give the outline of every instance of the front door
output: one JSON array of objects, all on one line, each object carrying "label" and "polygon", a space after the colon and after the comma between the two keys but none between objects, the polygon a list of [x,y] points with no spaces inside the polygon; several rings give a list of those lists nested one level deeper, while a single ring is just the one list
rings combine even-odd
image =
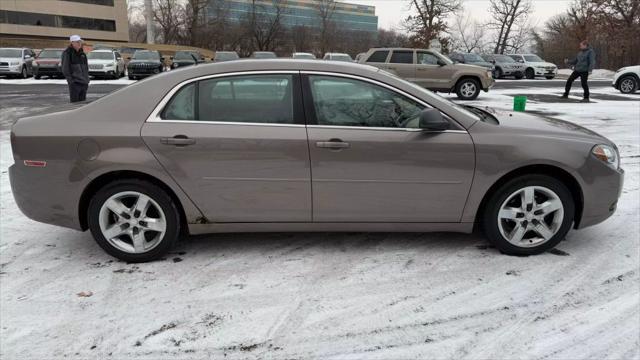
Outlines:
[{"label": "front door", "polygon": [[215,77],[192,82],[179,89],[159,114],[145,123],[142,129],[143,139],[169,173],[184,190],[211,222],[307,222],[311,220],[311,187],[308,145],[300,96],[299,77],[297,73],[266,73]]},{"label": "front door", "polygon": [[450,83],[455,71],[454,65],[451,64],[443,65],[438,64],[439,58],[437,55],[427,51],[418,51],[416,54],[416,83],[419,85],[428,89],[439,90],[444,90],[450,88]]},{"label": "front door", "polygon": [[313,204],[313,221],[318,222],[459,222],[471,183],[474,170],[474,148],[469,134],[462,129],[436,132],[424,131],[418,128],[419,114],[426,106],[411,98],[379,83],[343,75],[310,74],[304,76],[305,105],[309,122],[308,133],[312,172]]}]

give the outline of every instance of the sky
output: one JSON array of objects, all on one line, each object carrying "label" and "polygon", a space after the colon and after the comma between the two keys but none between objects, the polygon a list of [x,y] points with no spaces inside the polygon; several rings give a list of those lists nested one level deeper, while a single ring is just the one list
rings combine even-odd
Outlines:
[{"label": "sky", "polygon": [[[400,30],[402,20],[409,14],[408,7],[410,0],[341,0],[346,2],[372,5],[376,7],[376,14],[379,19],[379,28]],[[555,15],[565,12],[573,1],[569,0],[532,0],[534,11],[532,17],[534,25],[542,26],[546,20]],[[474,18],[480,21],[486,20],[490,18],[489,7],[489,0],[462,0],[465,10],[472,14]]]}]

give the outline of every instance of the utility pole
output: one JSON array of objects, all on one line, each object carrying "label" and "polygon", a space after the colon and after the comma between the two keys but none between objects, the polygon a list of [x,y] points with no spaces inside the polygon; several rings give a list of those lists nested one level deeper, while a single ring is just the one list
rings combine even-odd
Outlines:
[{"label": "utility pole", "polygon": [[153,7],[152,0],[144,0],[145,2],[145,8],[144,10],[145,18],[147,26],[147,43],[150,44],[154,44],[155,34],[154,35],[153,16]]}]

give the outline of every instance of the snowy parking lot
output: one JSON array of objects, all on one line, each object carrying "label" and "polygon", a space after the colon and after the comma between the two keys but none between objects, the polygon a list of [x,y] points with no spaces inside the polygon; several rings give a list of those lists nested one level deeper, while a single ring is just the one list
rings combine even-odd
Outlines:
[{"label": "snowy parking lot", "polygon": [[[0,359],[91,358],[109,359],[310,358],[352,359],[459,358],[482,359],[547,358],[639,359],[640,347],[640,95],[623,95],[610,87],[593,87],[590,104],[579,103],[581,90],[577,82],[570,100],[560,100],[562,89],[558,82],[548,87],[491,89],[471,104],[509,110],[515,95],[527,95],[527,111],[580,124],[613,140],[619,147],[626,180],[617,212],[603,224],[572,232],[554,250],[538,256],[518,257],[502,255],[477,234],[304,233],[244,234],[220,234],[187,238],[164,260],[145,264],[129,264],[115,260],[102,251],[89,234],[33,222],[25,217],[15,205],[9,184],[7,168],[13,163],[7,126],[0,133]],[[37,107],[26,90],[0,99],[1,117],[8,124]],[[51,101],[66,102],[65,86],[60,86],[60,95]]]}]

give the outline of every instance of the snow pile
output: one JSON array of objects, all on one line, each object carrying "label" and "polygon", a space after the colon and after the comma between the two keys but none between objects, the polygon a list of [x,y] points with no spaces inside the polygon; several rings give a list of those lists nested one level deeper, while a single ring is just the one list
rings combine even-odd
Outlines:
[{"label": "snow pile", "polygon": [[[589,77],[590,80],[612,80],[615,74],[615,71],[613,71],[605,69],[594,69],[592,73]],[[563,77],[568,78],[568,76],[574,71],[571,69],[559,69],[557,74]]]}]

